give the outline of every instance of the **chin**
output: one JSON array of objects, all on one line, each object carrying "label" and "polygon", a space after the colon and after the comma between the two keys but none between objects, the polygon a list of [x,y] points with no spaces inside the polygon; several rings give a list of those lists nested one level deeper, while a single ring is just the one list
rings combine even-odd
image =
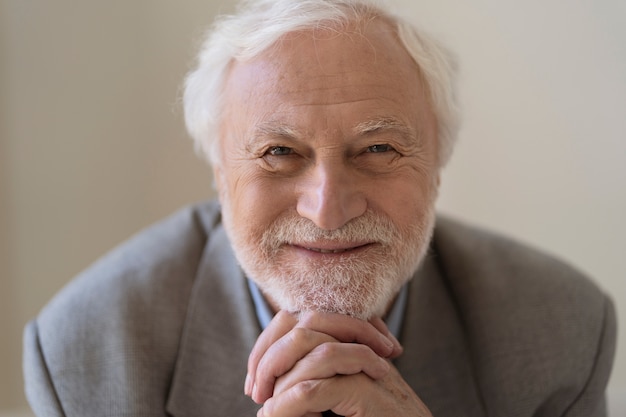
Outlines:
[{"label": "chin", "polygon": [[329,263],[325,265],[288,262],[282,263],[280,255],[270,264],[266,264],[264,268],[251,268],[251,275],[264,294],[280,309],[295,313],[307,311],[317,311],[347,315],[365,320],[375,317],[384,317],[387,311],[403,285],[414,275],[425,252],[426,245],[420,245],[418,253],[403,257],[377,256],[371,253],[346,259],[340,263]]}]

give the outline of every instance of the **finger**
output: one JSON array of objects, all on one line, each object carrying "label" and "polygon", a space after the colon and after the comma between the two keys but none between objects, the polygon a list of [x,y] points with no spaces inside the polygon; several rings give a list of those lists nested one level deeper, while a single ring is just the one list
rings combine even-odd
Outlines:
[{"label": "finger", "polygon": [[305,416],[309,413],[322,412],[330,410],[337,415],[344,416],[376,417],[383,416],[400,416],[433,417],[429,409],[403,379],[395,367],[390,364],[390,372],[382,379],[374,380],[363,373],[345,376],[341,375],[326,379],[308,380],[300,382],[267,400],[257,415],[261,417],[296,417]]},{"label": "finger", "polygon": [[252,391],[255,384],[256,372],[259,362],[271,345],[290,331],[297,323],[296,317],[284,311],[279,311],[272,320],[268,326],[261,334],[257,340],[248,358],[248,372],[245,383],[244,391],[247,396],[252,395]]},{"label": "finger", "polygon": [[396,349],[395,342],[386,335],[389,333],[386,327],[384,333],[380,331],[372,323],[342,314],[315,312],[302,312],[298,321],[297,327],[304,327],[327,334],[342,342],[351,343],[360,343],[368,346],[380,356],[386,358],[393,354]]},{"label": "finger", "polygon": [[280,375],[279,371],[286,372],[289,368],[289,361],[303,357],[306,352],[297,351],[285,361],[283,365],[269,373],[264,374],[265,380],[258,387],[256,374],[259,362],[265,356],[272,345],[290,331],[295,324],[298,328],[304,328],[333,337],[342,342],[365,344],[382,357],[391,358],[397,357],[401,352],[401,347],[396,339],[391,335],[383,321],[379,319],[372,320],[372,323],[345,315],[312,311],[301,313],[298,319],[292,314],[280,311],[257,341],[248,361],[248,372],[244,389],[245,393],[257,401],[263,401],[267,396],[271,395],[273,380]]},{"label": "finger", "polygon": [[[303,415],[300,417],[323,417],[323,414],[318,412],[311,412]],[[262,417],[264,412],[263,408],[257,411],[257,417]]]},{"label": "finger", "polygon": [[255,382],[252,391],[252,398],[256,403],[261,403],[271,397],[274,389],[274,384],[277,378],[289,371],[296,363],[320,345],[331,342],[337,342],[337,340],[326,334],[314,331],[309,329],[296,327],[279,339],[267,349],[258,364],[255,374]]},{"label": "finger", "polygon": [[386,359],[380,357],[365,345],[341,343],[326,343],[317,347],[295,365],[291,370],[276,381],[273,396],[278,395],[302,381],[329,378],[338,375],[354,375],[362,372],[375,380],[385,377],[390,370],[390,366]]},{"label": "finger", "polygon": [[314,415],[328,410],[333,407],[325,405],[328,401],[323,401],[321,405],[319,399],[328,400],[319,396],[316,401],[311,401],[315,396],[310,393],[320,389],[318,387],[328,380],[314,380],[303,382],[278,396],[273,397],[267,400],[257,414],[257,417],[288,417]]},{"label": "finger", "polygon": [[[302,381],[279,395],[274,396],[266,401],[256,416],[261,417],[290,417],[306,415],[310,413],[322,412],[332,410],[337,413],[340,409],[352,411],[355,407],[350,399],[355,395],[355,384],[364,383],[355,380],[370,380],[363,374],[347,376],[339,376],[328,379]],[[353,413],[346,413],[340,415],[353,415]]]},{"label": "finger", "polygon": [[379,317],[376,317],[369,320],[370,324],[371,324],[380,332],[393,342],[394,346],[394,349],[391,355],[388,356],[389,359],[394,359],[398,357],[402,354],[403,350],[402,346],[398,340],[389,330],[385,322]]}]

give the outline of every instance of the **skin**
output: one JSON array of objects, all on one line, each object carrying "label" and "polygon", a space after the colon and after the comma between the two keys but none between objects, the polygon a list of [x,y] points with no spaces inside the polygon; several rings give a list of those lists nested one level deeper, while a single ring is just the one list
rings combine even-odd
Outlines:
[{"label": "skin", "polygon": [[[341,31],[320,31],[291,34],[253,60],[233,63],[224,92],[225,111],[221,128],[221,163],[213,168],[224,210],[227,229],[236,246],[237,237],[254,242],[268,226],[287,214],[304,217],[323,230],[336,230],[371,209],[389,218],[403,231],[432,212],[439,182],[436,122],[417,68],[387,23],[378,19],[358,28],[350,27]],[[293,313],[281,311],[277,302],[268,296],[271,305],[278,314],[259,338],[250,356],[245,392],[263,406],[258,416],[319,416],[322,411],[330,410],[342,416],[379,416],[384,415],[429,416],[428,410],[388,360],[401,354],[401,347],[378,316],[366,321],[344,315],[312,311]],[[295,265],[333,262],[340,256],[362,256],[363,249],[350,242],[320,242],[314,248],[287,246],[281,253],[282,261]],[[340,250],[344,253],[321,253],[319,249]]]}]

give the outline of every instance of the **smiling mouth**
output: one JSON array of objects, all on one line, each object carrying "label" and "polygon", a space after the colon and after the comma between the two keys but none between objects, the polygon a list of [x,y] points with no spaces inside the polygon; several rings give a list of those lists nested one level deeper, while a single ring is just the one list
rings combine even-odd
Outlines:
[{"label": "smiling mouth", "polygon": [[310,248],[306,247],[307,250],[319,253],[326,254],[333,254],[342,253],[355,249],[355,248],[342,249],[336,250],[330,250],[315,248]]},{"label": "smiling mouth", "polygon": [[353,251],[361,249],[371,245],[371,243],[363,244],[351,247],[345,248],[330,249],[311,247],[304,246],[300,246],[296,245],[296,246],[309,251],[322,254],[339,254]]}]

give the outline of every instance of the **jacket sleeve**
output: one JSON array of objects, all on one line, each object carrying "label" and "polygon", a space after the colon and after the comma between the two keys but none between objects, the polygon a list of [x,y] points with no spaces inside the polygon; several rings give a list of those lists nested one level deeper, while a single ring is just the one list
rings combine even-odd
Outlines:
[{"label": "jacket sleeve", "polygon": [[616,312],[611,301],[607,296],[605,304],[605,310],[603,322],[599,324],[602,328],[599,340],[593,367],[585,385],[580,394],[564,415],[566,417],[589,417],[593,416],[602,417],[607,416],[605,392],[610,375],[615,352],[616,338]]},{"label": "jacket sleeve", "polygon": [[37,417],[60,417],[65,416],[63,411],[47,366],[46,361],[41,348],[37,325],[36,321],[32,321],[26,327],[24,333],[24,363],[23,361],[25,384],[25,392],[32,409]]}]

